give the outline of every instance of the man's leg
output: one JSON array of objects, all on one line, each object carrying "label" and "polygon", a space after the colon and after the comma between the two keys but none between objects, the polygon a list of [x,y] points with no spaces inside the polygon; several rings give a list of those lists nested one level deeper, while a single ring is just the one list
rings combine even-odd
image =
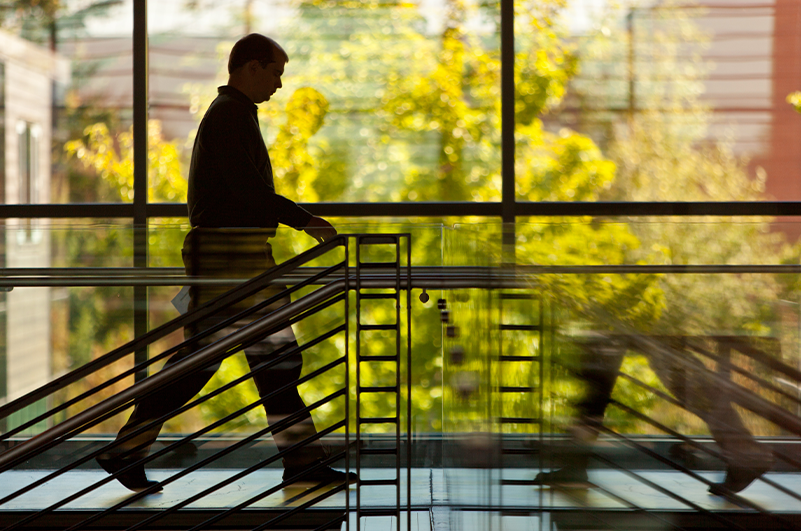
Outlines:
[{"label": "man's leg", "polygon": [[[264,397],[286,386],[284,390],[264,402],[264,408],[269,424],[273,425],[290,416],[295,416],[290,426],[272,435],[278,449],[283,451],[301,442],[302,446],[285,455],[283,459],[285,480],[294,477],[313,465],[326,458],[327,454],[319,439],[302,444],[308,439],[317,435],[313,420],[298,392],[297,383],[302,371],[302,357],[300,353],[284,354],[289,350],[297,347],[297,342],[291,328],[287,327],[246,350],[246,356],[251,369],[257,368],[259,364],[276,359],[276,355],[281,356],[281,361],[267,369],[254,374],[254,381],[260,396]],[[357,476],[352,473],[346,474],[324,466],[312,474],[302,477],[300,481],[323,482],[356,482]]]},{"label": "man's leg", "polygon": [[[136,405],[132,414],[117,435],[117,441],[184,405],[196,395],[206,385],[220,365],[215,365],[184,377],[172,383],[166,388],[160,390],[146,397]],[[161,429],[163,423],[159,422],[127,440],[116,445],[108,452],[96,458],[98,462],[108,473],[114,473],[131,464],[147,456]],[[139,465],[118,477],[119,481],[130,490],[142,490],[156,483],[147,479],[143,465]],[[167,362],[164,368],[168,367],[196,351],[200,346],[187,348],[173,355]]]},{"label": "man's leg", "polygon": [[581,343],[582,353],[579,358],[579,366],[576,371],[579,377],[587,385],[582,399],[576,404],[576,421],[570,428],[573,450],[566,456],[568,461],[563,468],[550,472],[538,474],[534,482],[541,484],[565,484],[586,482],[587,476],[586,471],[592,451],[592,446],[598,437],[598,428],[603,422],[604,412],[610,401],[611,396],[626,349],[620,342],[613,338],[599,338]]},{"label": "man's leg", "polygon": [[[264,397],[286,386],[285,390],[270,398],[263,405],[269,424],[273,425],[294,414],[298,414],[290,426],[272,435],[279,450],[284,450],[317,434],[310,412],[303,412],[306,406],[298,392],[297,383],[302,371],[302,355],[298,353],[288,355],[284,353],[298,346],[291,329],[287,328],[266,338],[261,342],[246,349],[246,358],[252,370],[260,364],[275,359],[274,351],[281,350],[281,361],[274,365],[255,374],[253,379],[260,396]],[[287,454],[283,460],[285,468],[301,467],[327,456],[319,440],[314,440],[303,447]]]},{"label": "man's leg", "polygon": [[[652,367],[663,383],[684,408],[701,418],[707,425],[712,436],[720,448],[723,458],[727,465],[727,474],[724,482],[710,488],[712,493],[739,492],[769,469],[773,462],[772,452],[753,437],[732,405],[727,370],[720,370],[716,374],[707,369],[687,348],[675,343],[653,343],[647,353]],[[717,342],[718,354],[721,360],[727,359],[729,345]]]}]

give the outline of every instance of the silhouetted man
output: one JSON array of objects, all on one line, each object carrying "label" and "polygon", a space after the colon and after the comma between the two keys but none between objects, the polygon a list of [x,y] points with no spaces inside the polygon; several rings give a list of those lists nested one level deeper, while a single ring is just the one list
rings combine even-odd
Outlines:
[{"label": "silhouetted man", "polygon": [[[189,175],[188,206],[192,229],[185,239],[182,254],[187,274],[204,278],[253,278],[275,265],[268,240],[280,223],[306,232],[320,242],[337,235],[334,227],[324,219],[314,216],[290,200],[276,193],[269,156],[259,127],[256,104],[266,101],[282,86],[281,79],[288,57],[279,44],[264,35],[251,34],[238,41],[230,52],[228,84],[221,87],[200,124],[194,144]],[[267,400],[264,406],[270,425],[305,408],[295,385],[301,373],[302,355],[294,354],[282,357],[281,363],[254,375],[254,381],[261,397],[287,385],[288,389]],[[183,378],[139,403],[119,434],[118,439],[185,404],[201,390],[219,368],[218,364]],[[146,456],[162,425],[158,424],[97,459],[102,467],[111,474]],[[277,350],[297,345],[291,328],[287,327],[244,350],[251,369],[272,358]],[[285,480],[327,456],[318,440],[284,455]],[[246,308],[279,293],[282,288],[268,288],[258,295],[247,299],[226,310],[224,315],[216,315],[185,329],[185,337],[190,338]],[[272,435],[280,451],[317,433],[308,412],[301,414],[298,423]],[[289,302],[287,297],[248,318],[194,343],[171,358],[166,364],[171,364],[227,334]],[[202,305],[234,286],[203,286],[190,288],[190,309]],[[143,465],[117,477],[128,489],[141,490],[157,483],[147,480]],[[324,467],[305,479],[320,482],[354,482],[357,476]]]},{"label": "silhouetted man", "polygon": [[607,407],[612,401],[612,393],[626,351],[641,352],[648,357],[651,367],[681,407],[701,418],[707,425],[726,465],[725,481],[710,486],[709,493],[720,495],[740,492],[770,469],[773,463],[772,450],[758,442],[748,430],[733,405],[732,383],[708,369],[693,355],[692,351],[714,350],[724,359],[732,349],[748,352],[755,350],[760,341],[769,343],[768,339],[731,336],[713,336],[706,338],[686,336],[651,337],[636,335],[599,335],[579,342],[582,351],[577,372],[587,386],[584,396],[576,405],[576,421],[570,429],[575,448],[566,467],[554,471],[538,473],[534,483],[545,485],[580,486],[588,481],[587,468],[591,455],[591,445],[596,441]]}]

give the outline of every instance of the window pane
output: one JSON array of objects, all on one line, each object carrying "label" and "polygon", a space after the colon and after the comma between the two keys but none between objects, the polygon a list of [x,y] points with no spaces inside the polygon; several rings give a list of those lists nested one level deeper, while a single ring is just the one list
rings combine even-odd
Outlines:
[{"label": "window pane", "polygon": [[[277,191],[296,201],[438,201],[445,200],[496,201],[500,199],[499,44],[496,3],[448,7],[428,2],[401,2],[394,0],[367,2],[274,1],[265,3],[242,2],[234,6],[173,0],[151,3],[149,8],[151,117],[158,121],[152,128],[160,133],[151,148],[170,163],[150,170],[151,195],[161,201],[183,201],[194,132],[220,84],[227,82],[226,60],[232,44],[245,33],[258,32],[269,35],[282,44],[290,58],[283,77],[283,89],[259,108],[260,125],[271,155]],[[171,165],[176,153],[179,164]]]},{"label": "window pane", "polygon": [[0,58],[4,89],[0,96],[5,114],[4,148],[5,203],[128,202],[132,201],[132,171],[129,132],[131,125],[132,79],[132,6],[128,3],[66,1],[41,5],[37,2],[24,3],[28,6],[3,14],[4,33],[0,35]]},{"label": "window pane", "polygon": [[[801,151],[787,148],[801,143],[801,117],[787,99],[799,87],[798,32],[783,28],[799,9],[794,3],[739,3],[632,5],[574,0],[560,13],[555,2],[519,2],[516,22],[518,94],[518,198],[536,200],[542,196],[559,200],[686,201],[801,200]],[[552,32],[532,32],[532,24],[539,24]]]}]

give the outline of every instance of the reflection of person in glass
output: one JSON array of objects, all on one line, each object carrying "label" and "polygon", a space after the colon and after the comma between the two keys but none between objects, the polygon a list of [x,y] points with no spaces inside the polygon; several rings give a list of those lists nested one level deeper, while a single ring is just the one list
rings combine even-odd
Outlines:
[{"label": "reflection of person in glass", "polygon": [[[204,278],[247,279],[262,273],[274,265],[271,246],[267,241],[280,223],[304,231],[320,242],[336,235],[334,227],[324,219],[314,216],[288,199],[275,193],[269,156],[259,127],[256,104],[266,101],[282,86],[281,78],[289,56],[273,39],[253,33],[238,41],[230,52],[228,84],[221,87],[200,124],[194,144],[189,175],[188,207],[192,229],[185,240],[182,252],[187,274]],[[301,374],[302,355],[294,354],[285,357],[281,362],[255,374],[254,381],[261,397],[289,384],[288,389],[265,401],[264,406],[270,425],[305,408],[294,384]],[[180,380],[140,402],[119,434],[119,438],[183,405],[199,392],[219,368],[217,364]],[[160,425],[136,436],[97,460],[110,474],[146,456],[160,429]],[[297,344],[292,329],[288,327],[245,349],[247,360],[252,369]],[[284,479],[290,478],[327,456],[318,440],[284,455]],[[301,413],[299,422],[272,435],[281,451],[317,433],[309,413]],[[185,336],[189,338],[232,315],[280,292],[282,288],[270,288],[226,311],[186,329]],[[231,286],[195,286],[190,289],[190,310],[226,292]],[[238,323],[200,340],[173,356],[167,363],[172,364],[245,324]],[[147,479],[142,465],[117,477],[126,487],[138,491],[156,484]],[[356,476],[322,466],[306,481],[325,482],[354,482]],[[289,302],[287,297],[246,319],[250,321]]]},{"label": "reflection of person in glass", "polygon": [[[725,360],[732,349],[748,352],[757,350],[758,338],[727,336],[696,337],[682,336],[666,336],[654,337],[631,335],[609,336],[601,335],[578,342],[583,354],[579,358],[578,376],[586,383],[586,390],[581,400],[576,404],[576,422],[571,428],[574,450],[564,468],[538,474],[534,483],[546,485],[580,486],[588,481],[587,468],[591,455],[591,446],[598,436],[606,408],[612,401],[612,392],[627,350],[647,355],[651,367],[681,407],[701,418],[707,425],[726,465],[725,481],[710,486],[709,493],[724,495],[741,491],[771,468],[774,459],[771,450],[758,442],[748,430],[732,404],[733,396],[730,390]],[[705,367],[691,352],[696,349],[714,351],[722,360],[717,375]]]}]

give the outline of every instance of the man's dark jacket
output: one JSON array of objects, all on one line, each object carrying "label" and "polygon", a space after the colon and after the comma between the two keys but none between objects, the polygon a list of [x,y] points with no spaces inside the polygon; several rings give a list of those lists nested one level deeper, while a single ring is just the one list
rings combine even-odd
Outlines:
[{"label": "man's dark jacket", "polygon": [[275,228],[280,223],[301,230],[307,225],[312,215],[292,201],[275,193],[270,159],[259,126],[256,105],[240,91],[230,86],[218,87],[218,96],[212,103],[200,124],[194,144],[189,175],[188,202],[190,223],[194,227],[256,227]]}]

